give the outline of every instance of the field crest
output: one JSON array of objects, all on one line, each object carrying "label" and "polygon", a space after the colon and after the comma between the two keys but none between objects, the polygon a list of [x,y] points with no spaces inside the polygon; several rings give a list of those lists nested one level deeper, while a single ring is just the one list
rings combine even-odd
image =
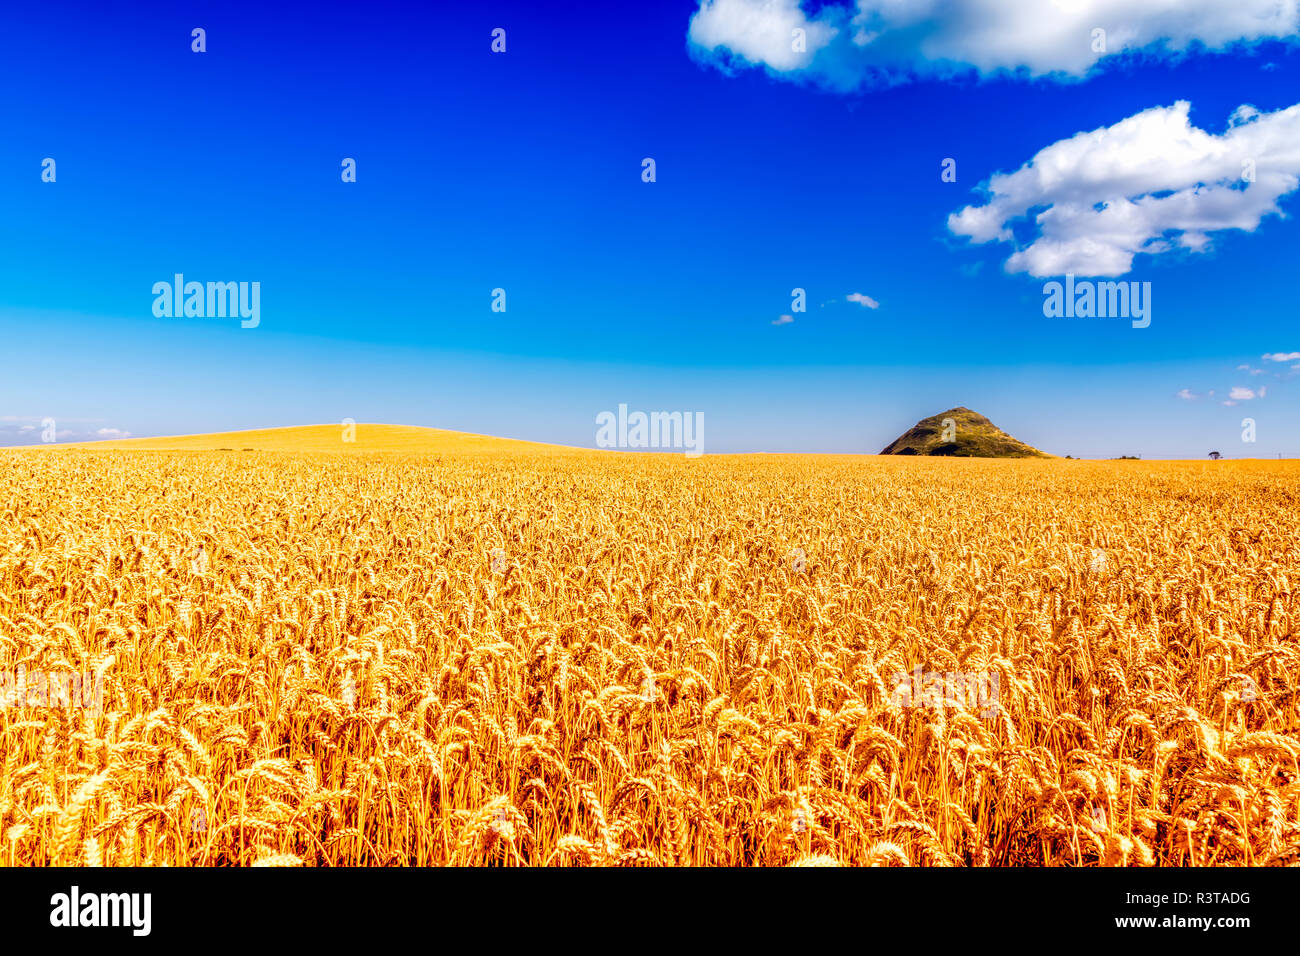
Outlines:
[{"label": "field crest", "polygon": [[58,445],[52,447],[115,450],[181,450],[185,451],[246,450],[288,452],[356,453],[373,452],[432,452],[529,451],[544,452],[570,449],[560,446],[418,426],[357,423],[352,441],[344,441],[345,426],[336,423],[190,435],[123,439]]}]

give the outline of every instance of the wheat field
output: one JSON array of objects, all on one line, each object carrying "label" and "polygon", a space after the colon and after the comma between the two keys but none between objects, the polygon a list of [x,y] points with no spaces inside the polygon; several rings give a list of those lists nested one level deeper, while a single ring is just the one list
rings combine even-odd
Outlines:
[{"label": "wheat field", "polygon": [[[1300,462],[1002,461],[819,456],[681,456],[578,452],[507,446],[444,452],[46,449],[0,453],[0,781],[0,860],[9,865],[635,865],[1220,866],[1291,865],[1300,860],[1300,716],[1297,709]],[[101,682],[99,704],[32,692],[33,675],[86,674]],[[978,675],[979,697],[941,694],[920,674]]]}]

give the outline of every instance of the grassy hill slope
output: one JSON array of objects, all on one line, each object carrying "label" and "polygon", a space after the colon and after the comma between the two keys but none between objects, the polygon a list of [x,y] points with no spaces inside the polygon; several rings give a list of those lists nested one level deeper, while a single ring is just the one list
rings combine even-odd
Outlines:
[{"label": "grassy hill slope", "polygon": [[[909,455],[998,458],[1052,457],[1002,432],[988,419],[965,407],[957,407],[922,420],[881,451],[881,455]],[[944,441],[944,419],[952,419],[951,441]]]}]

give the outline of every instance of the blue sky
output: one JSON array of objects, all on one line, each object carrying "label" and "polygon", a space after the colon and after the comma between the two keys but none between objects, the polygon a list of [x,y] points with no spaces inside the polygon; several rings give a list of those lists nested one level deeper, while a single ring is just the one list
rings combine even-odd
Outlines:
[{"label": "blue sky", "polygon": [[[0,87],[7,127],[0,171],[8,227],[0,238],[0,328],[10,353],[0,385],[0,444],[39,442],[42,418],[57,420],[60,439],[214,431],[343,420],[400,422],[593,447],[597,413],[618,408],[704,412],[706,451],[876,452],[917,419],[962,403],[1052,453],[1094,457],[1300,456],[1300,354],[1296,304],[1298,129],[1300,70],[1295,23],[1270,21],[1268,3],[1191,4],[1179,18],[1139,0],[1040,3],[999,25],[980,0],[942,4],[914,23],[880,0],[851,5],[721,0],[641,5],[409,5],[376,3],[269,12],[254,4],[25,5],[8,13],[0,57],[13,81]],[[1152,284],[1149,328],[1118,318],[1045,318],[1042,287],[1065,272]],[[154,316],[152,286],[178,273],[190,280],[260,282],[260,324],[245,330],[235,318]],[[1232,182],[1243,149],[1259,165],[1254,182]],[[1110,53],[1092,51],[1090,23],[1109,23]],[[357,182],[341,182],[342,158],[357,160]],[[206,29],[206,53],[191,51],[193,27]],[[506,289],[506,312],[491,311],[492,289]],[[1241,442],[1243,418],[1256,421],[1256,443]],[[56,159],[56,182],[41,181],[43,158]],[[496,27],[506,29],[506,53],[490,51]],[[806,30],[805,52],[790,51],[793,28]],[[956,183],[941,180],[943,159],[956,159]],[[642,182],[643,158],[656,160],[656,182]],[[807,312],[792,311],[793,289],[806,290]]]}]

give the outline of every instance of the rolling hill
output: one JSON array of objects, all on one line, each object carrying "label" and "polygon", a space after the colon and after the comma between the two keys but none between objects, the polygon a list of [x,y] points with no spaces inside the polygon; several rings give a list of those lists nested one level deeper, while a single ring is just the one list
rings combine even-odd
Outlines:
[{"label": "rolling hill", "polygon": [[[998,458],[1054,457],[1038,450],[1006,434],[985,417],[965,407],[956,407],[920,421],[881,451],[881,455],[907,455]],[[953,424],[945,429],[945,422],[949,418]]]},{"label": "rolling hill", "polygon": [[560,446],[417,426],[359,423],[355,425],[355,441],[343,441],[344,428],[340,423],[189,435],[122,439],[30,447],[118,450],[263,451],[359,453],[382,451],[415,453],[426,452],[549,451],[556,452],[573,452],[581,450]]}]

